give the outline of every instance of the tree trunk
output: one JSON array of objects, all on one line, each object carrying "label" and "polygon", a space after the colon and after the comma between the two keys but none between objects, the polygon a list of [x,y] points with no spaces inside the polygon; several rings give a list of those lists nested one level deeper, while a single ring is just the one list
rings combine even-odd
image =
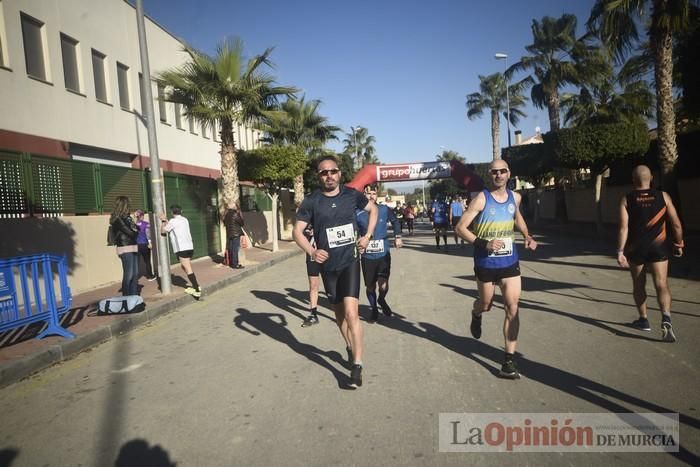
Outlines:
[{"label": "tree trunk", "polygon": [[279,233],[279,227],[278,229],[279,222],[278,215],[279,217],[278,206],[278,202],[279,196],[276,192],[272,194],[266,193],[271,200],[272,204],[272,223],[271,227],[272,247],[272,252],[275,252],[279,250],[279,245],[278,241]]},{"label": "tree trunk", "polygon": [[233,123],[224,119],[221,123],[221,148],[220,152],[221,160],[221,174],[223,189],[223,208],[226,209],[230,203],[238,203],[239,199],[239,182],[237,168],[237,157],[233,129]]},{"label": "tree trunk", "polygon": [[662,174],[661,187],[674,198],[674,202],[678,201],[677,182],[675,176],[675,167],[678,156],[677,151],[675,127],[675,117],[672,87],[673,61],[672,52],[672,35],[668,29],[658,27],[652,29],[650,37],[651,45],[654,56],[654,68],[656,91],[658,146],[658,156]]},{"label": "tree trunk", "polygon": [[556,89],[553,92],[547,95],[547,104],[549,119],[550,127],[550,131],[559,130],[560,128],[560,101],[558,93]]},{"label": "tree trunk", "polygon": [[601,194],[602,190],[603,174],[598,172],[595,179],[595,199],[596,221],[596,230],[598,234],[602,234],[604,231],[602,216]]},{"label": "tree trunk", "polygon": [[501,159],[500,141],[499,126],[499,114],[497,109],[491,109],[491,126],[492,140],[493,160]]},{"label": "tree trunk", "polygon": [[298,208],[302,202],[304,198],[304,182],[302,173],[294,178],[294,200],[295,208]]}]

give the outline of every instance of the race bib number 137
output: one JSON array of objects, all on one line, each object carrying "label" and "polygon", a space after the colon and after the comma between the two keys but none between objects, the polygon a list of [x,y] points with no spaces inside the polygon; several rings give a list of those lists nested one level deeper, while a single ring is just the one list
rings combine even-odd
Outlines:
[{"label": "race bib number 137", "polygon": [[345,225],[328,228],[326,230],[329,248],[335,248],[354,243],[354,229],[353,224],[347,224]]}]

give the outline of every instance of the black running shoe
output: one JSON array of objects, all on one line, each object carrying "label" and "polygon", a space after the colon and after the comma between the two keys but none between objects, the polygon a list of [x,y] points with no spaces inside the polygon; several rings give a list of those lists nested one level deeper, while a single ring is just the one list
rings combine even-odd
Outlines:
[{"label": "black running shoe", "polygon": [[309,327],[319,323],[319,321],[318,317],[315,313],[311,313],[304,321],[301,326],[304,327]]},{"label": "black running shoe", "polygon": [[631,326],[637,329],[645,331],[651,331],[650,323],[649,322],[647,318],[639,318],[631,323]]},{"label": "black running shoe", "polygon": [[482,332],[481,323],[482,325],[482,318],[481,314],[478,316],[472,313],[472,318],[470,326],[471,335],[476,339],[480,339]]},{"label": "black running shoe", "polygon": [[676,342],[676,337],[674,333],[672,325],[670,321],[662,321],[662,340],[665,342]]},{"label": "black running shoe", "polygon": [[509,360],[504,362],[501,368],[499,375],[504,378],[511,379],[519,379],[520,375],[515,364],[513,360]]},{"label": "black running shoe", "polygon": [[388,317],[392,316],[394,314],[393,313],[391,309],[387,303],[383,298],[379,298],[378,301],[379,304],[382,308],[382,312]]},{"label": "black running shoe", "polygon": [[362,386],[362,366],[358,364],[353,364],[352,367],[350,377],[350,387],[354,388],[358,388]]}]

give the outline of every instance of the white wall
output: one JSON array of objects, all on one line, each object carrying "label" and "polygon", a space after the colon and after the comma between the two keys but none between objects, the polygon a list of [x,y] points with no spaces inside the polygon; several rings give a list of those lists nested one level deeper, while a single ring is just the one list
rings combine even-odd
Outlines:
[{"label": "white wall", "polygon": [[[6,41],[5,68],[0,68],[0,129],[44,137],[132,154],[148,155],[147,133],[138,116],[141,112],[141,100],[138,77],[141,70],[135,9],[123,0],[1,0],[3,37]],[[220,169],[219,143],[213,140],[211,128],[207,131],[208,139],[203,138],[199,126],[196,135],[190,134],[187,119],[182,117],[183,130],[176,129],[174,104],[166,104],[169,124],[160,123],[158,103],[154,102],[160,157],[167,160],[215,169]],[[29,78],[26,72],[20,15],[20,11],[45,23],[47,83]],[[146,19],[146,28],[151,74],[182,64],[187,58],[179,41],[152,21]],[[61,32],[79,41],[79,70],[82,95],[65,90],[60,40]],[[91,57],[93,48],[106,55],[106,71],[109,105],[96,101]],[[124,111],[120,106],[116,66],[117,61],[129,67],[130,108],[135,112]],[[155,83],[151,82],[154,99],[158,95]],[[242,147],[246,148],[244,137]]]}]

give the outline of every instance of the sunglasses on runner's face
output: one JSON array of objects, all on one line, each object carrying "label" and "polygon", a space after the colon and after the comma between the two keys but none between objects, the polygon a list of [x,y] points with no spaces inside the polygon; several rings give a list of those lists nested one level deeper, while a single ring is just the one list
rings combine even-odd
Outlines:
[{"label": "sunglasses on runner's face", "polygon": [[509,169],[505,168],[500,168],[502,169],[491,169],[490,172],[493,175],[504,174],[508,173]]},{"label": "sunglasses on runner's face", "polygon": [[340,171],[340,169],[336,168],[332,169],[319,170],[318,173],[321,176],[335,175],[339,173]]}]

